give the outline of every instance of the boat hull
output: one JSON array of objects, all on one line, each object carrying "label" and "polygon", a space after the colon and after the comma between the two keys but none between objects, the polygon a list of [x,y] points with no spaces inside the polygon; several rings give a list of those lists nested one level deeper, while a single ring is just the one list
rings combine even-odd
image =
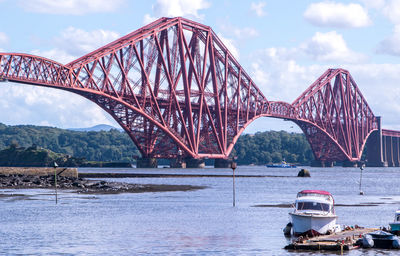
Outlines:
[{"label": "boat hull", "polygon": [[294,165],[282,164],[276,165],[278,164],[274,165],[266,165],[266,167],[271,168],[296,168],[298,167]]},{"label": "boat hull", "polygon": [[305,214],[289,213],[291,217],[293,226],[292,229],[295,236],[305,235],[305,234],[313,236],[325,234],[334,231],[337,227],[336,223],[337,217],[336,215],[319,215]]}]

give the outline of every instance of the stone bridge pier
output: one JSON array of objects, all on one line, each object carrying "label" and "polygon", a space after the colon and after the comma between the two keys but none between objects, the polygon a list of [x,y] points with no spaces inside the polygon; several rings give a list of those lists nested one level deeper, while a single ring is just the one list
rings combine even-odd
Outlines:
[{"label": "stone bridge pier", "polygon": [[391,167],[400,166],[400,132],[391,130],[381,129],[381,117],[377,117],[378,130],[373,132],[369,137],[367,143],[367,166],[376,167]]}]

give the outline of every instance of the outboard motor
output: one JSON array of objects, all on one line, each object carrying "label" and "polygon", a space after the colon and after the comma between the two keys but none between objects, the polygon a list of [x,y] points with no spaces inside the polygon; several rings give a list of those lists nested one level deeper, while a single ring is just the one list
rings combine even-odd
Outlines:
[{"label": "outboard motor", "polygon": [[372,236],[368,234],[367,234],[363,236],[362,241],[362,247],[365,248],[372,248],[374,246],[374,242]]},{"label": "outboard motor", "polygon": [[283,230],[285,236],[291,236],[291,230],[293,225],[290,221]]},{"label": "outboard motor", "polygon": [[392,243],[392,248],[396,249],[400,249],[400,239],[398,237],[394,237]]}]

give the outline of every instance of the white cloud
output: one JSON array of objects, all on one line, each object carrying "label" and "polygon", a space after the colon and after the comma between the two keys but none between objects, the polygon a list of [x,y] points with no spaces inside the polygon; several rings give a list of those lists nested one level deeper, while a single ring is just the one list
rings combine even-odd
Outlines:
[{"label": "white cloud", "polygon": [[105,45],[110,42],[119,38],[119,34],[115,32],[102,30],[84,31],[84,30],[72,27],[70,27],[61,32],[59,36],[53,39],[54,43],[56,46],[55,48],[48,50],[35,50],[31,51],[32,54],[48,58],[54,60],[63,64],[66,64],[92,51]]},{"label": "white cloud", "polygon": [[200,10],[210,8],[210,3],[205,0],[158,0],[152,7],[154,17],[149,14],[145,14],[144,19],[145,24],[149,23],[154,20],[161,17],[184,17],[197,20],[202,20],[204,16],[198,13]]},{"label": "white cloud", "polygon": [[392,55],[400,56],[400,25],[396,25],[393,33],[391,36],[385,39],[380,42],[377,48],[377,53],[387,54]]},{"label": "white cloud", "polygon": [[[269,100],[283,100],[291,103],[313,82],[328,68],[342,67],[344,65],[362,66],[366,58],[364,55],[352,51],[348,47],[342,36],[334,31],[333,32],[323,33],[318,32],[310,39],[296,47],[291,48],[275,47],[267,48],[257,52],[252,56],[253,62],[251,66],[251,76]],[[307,62],[309,58],[319,62],[309,65],[300,64],[304,57]]]},{"label": "white cloud", "polygon": [[382,8],[385,4],[385,0],[358,0],[360,1],[368,8],[373,8],[378,9]]},{"label": "white cloud", "polygon": [[66,64],[78,58],[80,56],[74,56],[69,54],[63,50],[57,49],[59,48],[55,48],[47,51],[35,50],[31,51],[31,54],[47,58],[53,60],[62,64]]},{"label": "white cloud", "polygon": [[367,10],[360,5],[351,3],[346,5],[346,4],[331,2],[320,2],[310,4],[304,14],[304,18],[311,23],[318,26],[332,27],[349,28],[365,27],[372,23],[370,18],[369,18]]},{"label": "white cloud", "polygon": [[240,56],[239,51],[235,45],[234,40],[227,38],[226,38],[220,34],[217,34],[218,37],[233,56],[238,61]]},{"label": "white cloud", "polygon": [[285,101],[291,103],[323,72],[325,68],[318,65],[302,66],[297,63],[293,57],[298,53],[296,49],[276,48],[268,48],[263,50],[256,52],[252,59],[256,59],[252,64],[250,75],[267,98],[268,100]]},{"label": "white cloud", "polygon": [[143,19],[143,24],[146,25],[156,20],[158,18],[154,17],[153,17],[149,14],[145,14],[144,18]]},{"label": "white cloud", "polygon": [[8,37],[5,33],[1,32],[0,33],[0,45],[3,45],[8,43],[9,42],[9,38]]},{"label": "white cloud", "polygon": [[279,48],[269,48],[256,52],[253,57],[254,61],[251,66],[250,75],[269,101],[274,100],[284,101],[291,103],[317,79],[323,72],[329,68],[343,68],[349,70],[353,78],[376,116],[383,115],[383,127],[386,129],[395,129],[400,130],[398,114],[400,111],[400,89],[398,85],[400,81],[400,64],[382,64],[360,63],[338,65],[337,63],[323,64],[304,64],[295,60],[296,56],[292,55],[293,49]]},{"label": "white cloud", "polygon": [[111,1],[107,0],[65,0],[61,1],[47,0],[19,0],[20,6],[27,11],[31,12],[42,13],[54,14],[71,15],[81,15],[89,13],[94,13],[111,12],[117,10],[126,0],[115,0]]},{"label": "white cloud", "polygon": [[336,61],[341,62],[354,63],[362,61],[366,59],[366,56],[360,53],[357,53],[349,49],[345,41],[342,36],[335,31],[325,33],[317,32],[310,40],[301,46],[305,53],[311,56],[316,60],[321,61]]},{"label": "white cloud", "polygon": [[396,24],[400,24],[400,1],[398,0],[388,0],[382,9],[383,14],[393,23]]},{"label": "white cloud", "polygon": [[244,38],[255,37],[259,35],[258,31],[254,28],[250,27],[246,27],[241,29],[239,28],[235,28],[232,30],[234,35],[238,38]]},{"label": "white cloud", "polygon": [[88,53],[96,49],[105,45],[110,42],[119,38],[119,34],[115,32],[99,29],[100,30],[87,31],[72,27],[70,27],[62,31],[59,37],[55,38],[55,42],[58,48],[62,50],[71,55],[80,56]]},{"label": "white cloud", "polygon": [[219,21],[218,24],[219,29],[217,30],[221,31],[226,35],[233,36],[236,38],[240,39],[244,39],[246,40],[251,37],[255,37],[259,36],[259,32],[255,28],[251,27],[247,27],[241,28],[236,27],[230,23],[225,21]]},{"label": "white cloud", "polygon": [[56,126],[61,128],[84,127],[88,127],[102,123],[117,126],[109,115],[95,104],[84,98],[75,94],[65,91],[35,86],[12,83],[6,83],[0,87],[0,109],[1,107],[0,118],[4,124],[23,124],[28,122],[31,124]]},{"label": "white cloud", "polygon": [[386,129],[391,129],[400,130],[398,113],[400,112],[400,103],[398,100],[400,97],[400,89],[398,85],[400,81],[400,73],[397,71],[400,70],[400,64],[358,64],[354,65],[349,65],[344,67],[349,70],[362,93],[365,97],[369,105],[376,116],[382,116],[383,128]]},{"label": "white cloud", "polygon": [[266,5],[266,3],[264,2],[256,2],[258,3],[252,2],[250,8],[251,12],[252,11],[259,17],[265,16],[266,14],[264,10],[264,9]]}]

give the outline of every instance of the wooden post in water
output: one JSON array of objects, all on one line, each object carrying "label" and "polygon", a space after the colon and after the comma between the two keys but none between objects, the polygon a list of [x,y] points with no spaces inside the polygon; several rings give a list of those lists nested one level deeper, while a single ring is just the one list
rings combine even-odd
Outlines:
[{"label": "wooden post in water", "polygon": [[231,167],[233,171],[233,177],[232,175],[233,179],[233,207],[235,207],[235,170],[237,167],[237,165],[235,161],[234,162],[234,158],[231,163]]},{"label": "wooden post in water", "polygon": [[58,166],[58,165],[55,161],[53,167],[54,167],[54,171],[55,187],[55,191],[56,205],[58,202],[57,187],[57,174],[56,170]]}]

